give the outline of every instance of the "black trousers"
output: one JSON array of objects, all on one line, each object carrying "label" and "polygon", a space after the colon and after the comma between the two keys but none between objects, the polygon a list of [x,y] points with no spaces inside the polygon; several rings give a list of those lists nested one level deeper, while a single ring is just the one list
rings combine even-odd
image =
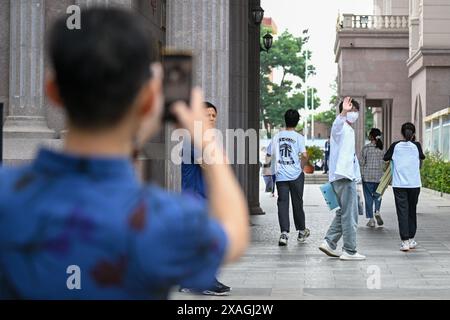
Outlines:
[{"label": "black trousers", "polygon": [[328,164],[329,160],[329,155],[325,154],[324,163],[324,172],[328,172],[329,170]]},{"label": "black trousers", "polygon": [[278,215],[281,232],[290,232],[289,205],[289,193],[292,199],[293,213],[295,226],[297,231],[305,231],[305,214],[303,208],[303,204],[304,178],[304,173],[302,173],[296,180],[292,181],[276,182],[278,194]]},{"label": "black trousers", "polygon": [[404,241],[415,238],[416,233],[417,229],[417,205],[420,192],[420,188],[393,188],[398,219],[400,235],[401,240]]}]

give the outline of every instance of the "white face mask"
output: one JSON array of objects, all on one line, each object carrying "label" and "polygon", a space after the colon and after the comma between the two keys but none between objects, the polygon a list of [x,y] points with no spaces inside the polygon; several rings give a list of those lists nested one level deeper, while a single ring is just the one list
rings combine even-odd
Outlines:
[{"label": "white face mask", "polygon": [[347,113],[347,121],[352,124],[356,122],[358,120],[359,114],[358,112],[351,112]]}]

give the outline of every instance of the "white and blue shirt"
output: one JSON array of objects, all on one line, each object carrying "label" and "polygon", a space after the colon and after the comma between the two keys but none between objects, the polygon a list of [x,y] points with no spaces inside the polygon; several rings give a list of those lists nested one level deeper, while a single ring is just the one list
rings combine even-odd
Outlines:
[{"label": "white and blue shirt", "polygon": [[300,157],[302,153],[306,152],[305,141],[302,135],[294,131],[283,130],[274,136],[267,150],[267,154],[272,157],[274,165],[274,171],[276,175],[276,181],[279,182],[296,180],[301,175],[302,171]]},{"label": "white and blue shirt", "polygon": [[392,144],[384,156],[384,161],[393,161],[393,177],[392,186],[395,188],[418,188],[422,187],[420,172],[420,161],[425,159],[420,143],[407,141],[399,141]]}]

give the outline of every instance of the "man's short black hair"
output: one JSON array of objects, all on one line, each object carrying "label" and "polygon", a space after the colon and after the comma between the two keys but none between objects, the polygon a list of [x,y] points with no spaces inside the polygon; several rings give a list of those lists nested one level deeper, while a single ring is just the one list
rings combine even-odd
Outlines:
[{"label": "man's short black hair", "polygon": [[211,108],[214,109],[216,114],[218,114],[216,106],[209,102],[205,101],[204,104],[207,109]]},{"label": "man's short black hair", "polygon": [[[353,99],[352,98],[352,103],[355,108],[359,111],[360,110],[360,106],[359,102]],[[343,109],[343,102],[345,101],[341,101],[339,105],[339,113],[342,113]]]},{"label": "man's short black hair", "polygon": [[300,116],[298,111],[293,109],[289,109],[285,114],[285,123],[287,128],[293,128],[297,127],[298,124],[300,119]]},{"label": "man's short black hair", "polygon": [[128,112],[143,86],[151,76],[150,66],[156,57],[155,47],[144,19],[138,15],[126,10],[117,8],[83,8],[81,12],[81,29],[68,29],[66,25],[66,16],[59,18],[52,27],[49,38],[48,47],[49,57],[53,67],[59,92],[71,124],[79,128],[88,129],[102,129],[112,127],[118,124]]}]

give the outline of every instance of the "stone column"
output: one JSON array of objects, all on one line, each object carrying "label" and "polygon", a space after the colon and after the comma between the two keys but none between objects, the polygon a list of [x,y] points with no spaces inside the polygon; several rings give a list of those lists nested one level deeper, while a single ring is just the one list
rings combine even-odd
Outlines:
[{"label": "stone column", "polygon": [[377,128],[382,128],[382,109],[380,108],[372,108],[372,110],[374,121],[374,127]]},{"label": "stone column", "polygon": [[17,164],[33,159],[38,148],[42,144],[56,148],[61,147],[55,139],[56,133],[48,127],[45,116],[44,89],[44,51],[45,5],[44,0],[10,0],[9,5],[10,23],[9,96],[9,103],[4,126],[4,159],[6,165]]},{"label": "stone column", "polygon": [[[258,137],[256,147],[249,146],[251,152],[256,152],[258,159],[259,157],[259,128],[260,106],[260,26],[253,23],[251,17],[249,17],[249,53],[248,57],[249,79],[248,83],[249,87],[248,94],[248,128],[258,131]],[[259,193],[260,173],[259,164],[250,164],[248,168],[248,200],[250,212],[251,215],[263,215],[265,213],[260,206],[259,197]],[[260,6],[260,0],[250,0],[249,7],[249,12],[250,14],[253,8]]]},{"label": "stone column", "polygon": [[229,127],[228,115],[229,97],[229,85],[230,77],[229,73],[230,53],[230,4],[231,0],[198,0],[194,1],[178,0],[168,0],[167,5],[167,46],[179,49],[193,51],[195,59],[194,84],[203,88],[206,99],[218,107],[218,129],[223,130]]},{"label": "stone column", "polygon": [[[54,105],[50,99],[45,95],[44,102],[46,112],[45,112],[47,123],[50,129],[55,130],[57,137],[61,139],[66,134],[67,130],[65,130],[66,125],[65,122],[65,116],[64,109],[60,107]],[[45,4],[46,8],[45,13],[45,34],[48,35],[49,34],[54,23],[58,18],[63,17],[68,17],[67,10],[68,7],[74,4],[74,0],[45,0]],[[48,54],[44,57],[44,67],[46,72],[51,70],[51,66]]]},{"label": "stone column", "polygon": [[15,0],[10,2],[10,49],[9,108],[4,129],[4,139],[25,139],[29,138],[40,139],[54,139],[55,132],[48,128],[45,118],[43,83],[44,79],[44,0]]},{"label": "stone column", "polygon": [[[249,128],[248,117],[249,116],[248,109],[249,69],[248,65],[249,53],[249,33],[248,29],[249,5],[247,1],[231,0],[230,5],[230,78],[229,77],[230,85],[229,128],[234,129],[241,129],[246,132]],[[234,147],[235,153],[234,158],[235,164],[233,167],[241,186],[248,198],[249,168],[249,146],[246,142],[245,146],[240,145]],[[239,152],[245,152],[245,164],[239,164],[238,161]]]},{"label": "stone column", "polygon": [[420,22],[419,1],[417,0],[411,0],[410,3],[409,26],[410,35],[409,39],[410,45],[409,44],[410,50],[410,57],[411,57],[416,53],[419,48],[420,26]]},{"label": "stone column", "polygon": [[357,101],[360,105],[359,118],[354,127],[355,128],[356,142],[356,148],[355,150],[358,157],[360,156],[360,152],[365,143],[366,131],[365,133],[366,105],[366,101],[365,97],[358,97],[352,96],[353,99]]},{"label": "stone column", "polygon": [[0,103],[4,103],[4,114],[1,116],[5,117],[8,115],[9,97],[9,74],[10,38],[10,5],[9,1],[0,1],[0,67]]},{"label": "stone column", "polygon": [[392,100],[388,99],[384,99],[382,103],[383,117],[383,130],[382,130],[384,138],[384,143],[387,149],[391,144],[393,141],[392,140],[392,125],[393,127],[392,118]]},{"label": "stone column", "polygon": [[[230,56],[230,0],[198,0],[194,1],[178,0],[167,0],[167,46],[184,50],[191,50],[195,55],[194,68],[194,84],[203,88],[206,99],[218,107],[218,127],[224,134],[229,125],[229,94],[230,74],[229,70]],[[170,143],[171,128],[166,128],[166,171],[168,187],[175,190],[179,189],[181,177],[180,167],[173,164],[170,160],[170,152],[175,143]]]}]

